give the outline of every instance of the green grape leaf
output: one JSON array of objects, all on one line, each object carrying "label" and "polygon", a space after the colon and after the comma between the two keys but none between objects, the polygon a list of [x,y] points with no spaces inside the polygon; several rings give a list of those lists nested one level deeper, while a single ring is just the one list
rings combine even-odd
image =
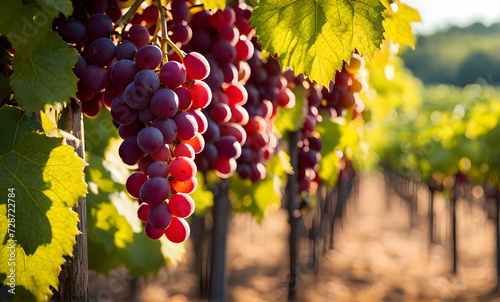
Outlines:
[{"label": "green grape leaf", "polygon": [[226,5],[226,0],[201,0],[201,2],[203,5],[205,9],[209,9],[210,10],[215,11],[215,9],[224,9]]},{"label": "green grape leaf", "polygon": [[78,56],[76,51],[67,47],[58,34],[47,30],[44,36],[40,37],[43,40],[32,49],[25,47],[18,50],[14,58],[14,71],[11,82],[11,86],[14,91],[14,96],[21,107],[28,112],[38,111],[48,105],[52,105],[56,109],[62,109],[63,103],[67,102],[70,98],[75,96],[78,78],[72,73],[72,68],[77,60]]},{"label": "green grape leaf", "polygon": [[388,0],[382,0],[382,2],[386,8],[383,14],[385,19],[383,24],[385,30],[384,37],[389,40],[402,45],[407,44],[413,49],[415,48],[415,37],[412,31],[411,24],[413,22],[421,22],[420,16],[418,11],[398,1],[393,2]]},{"label": "green grape leaf", "polygon": [[[85,196],[87,187],[83,179],[83,168],[85,164],[75,153],[73,147],[63,144],[63,138],[51,138],[42,133],[33,132],[39,128],[26,118],[21,110],[13,107],[3,107],[0,111],[0,136],[4,139],[0,151],[0,191],[3,197],[0,201],[0,259],[8,259],[10,252],[7,248],[12,244],[8,241],[10,234],[14,234],[16,261],[15,259],[16,284],[25,288],[38,300],[43,300],[52,295],[51,287],[58,288],[58,278],[64,255],[72,255],[77,229],[78,216],[71,208],[77,201],[79,197]],[[9,204],[15,204],[15,213],[9,210],[7,195],[9,188],[14,188],[15,196]],[[14,233],[8,231],[8,214],[15,214],[15,226],[9,227]],[[7,261],[1,261],[0,266],[0,273],[7,273],[10,269]],[[0,282],[7,283],[4,278]]]},{"label": "green grape leaf", "polygon": [[290,162],[290,157],[285,151],[281,150],[280,150],[275,154],[273,155],[271,159],[267,162],[266,167],[268,174],[274,174],[280,176],[278,177],[283,177],[287,175],[288,174],[293,174],[294,172]]},{"label": "green grape leaf", "polygon": [[331,152],[325,156],[321,158],[320,165],[319,175],[322,182],[325,182],[328,186],[333,187],[336,185],[338,179],[339,173],[339,165],[340,159],[335,152]]},{"label": "green grape leaf", "polygon": [[280,182],[278,177],[271,178],[271,177],[266,178],[255,183],[248,179],[244,180],[235,175],[231,179],[229,186],[229,195],[230,199],[233,203],[233,210],[236,212],[250,212],[260,225],[270,206],[280,207],[280,195],[275,188],[275,182]]},{"label": "green grape leaf", "polygon": [[10,84],[14,92],[14,96],[21,107],[28,112],[35,112],[42,109],[47,105],[51,105],[56,109],[62,109],[62,105],[75,95],[78,78],[72,73],[72,68],[77,61],[78,55],[75,49],[69,48],[57,33],[50,30],[52,20],[58,15],[58,11],[46,4],[57,6],[62,9],[64,14],[70,12],[64,6],[71,5],[70,1],[63,1],[47,0],[43,2],[32,2],[26,5],[20,0],[0,1],[0,10],[4,13],[0,21],[0,32],[8,38],[16,50],[13,65],[14,72],[12,75]]},{"label": "green grape leaf", "polygon": [[331,153],[335,153],[335,150],[339,144],[341,139],[341,125],[325,117],[321,122],[317,124],[316,130],[320,135],[323,145],[320,153],[322,157],[324,157]]},{"label": "green grape leaf", "polygon": [[295,96],[295,106],[288,109],[284,108],[280,108],[277,113],[274,123],[275,127],[274,129],[278,136],[281,138],[286,131],[295,131],[299,129],[303,126],[305,118],[307,114],[307,108],[308,104],[306,96],[306,90],[300,87],[296,87],[291,90]]},{"label": "green grape leaf", "polygon": [[73,10],[73,8],[71,0],[39,0],[48,6],[62,13],[67,17],[68,17],[72,14]]},{"label": "green grape leaf", "polygon": [[250,20],[257,30],[258,40],[266,50],[273,54],[278,54],[282,68],[289,66],[298,74],[303,73],[315,81],[327,87],[330,80],[334,80],[336,70],[341,70],[344,61],[348,62],[355,48],[362,54],[372,59],[375,50],[379,48],[383,38],[382,13],[385,8],[378,0],[309,0],[297,1],[275,0],[261,0],[253,12]]}]

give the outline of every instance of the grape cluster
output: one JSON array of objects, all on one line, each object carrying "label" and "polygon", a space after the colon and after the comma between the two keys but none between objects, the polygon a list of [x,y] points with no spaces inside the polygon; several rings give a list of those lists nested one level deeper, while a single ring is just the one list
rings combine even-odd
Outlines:
[{"label": "grape cluster", "polygon": [[[137,51],[134,62],[126,59],[118,61],[112,70],[111,79],[115,83],[126,87],[123,93],[115,98],[111,105],[111,115],[115,123],[119,124],[119,134],[124,140],[119,149],[119,154],[125,164],[132,165],[138,164],[138,171],[129,176],[126,187],[130,195],[139,199],[140,206],[138,212],[139,219],[146,223],[145,232],[151,239],[158,239],[164,234],[172,242],[183,242],[189,235],[189,226],[184,219],[194,213],[194,202],[188,194],[192,193],[197,187],[195,156],[203,150],[205,143],[202,135],[207,129],[207,121],[201,110],[211,102],[211,90],[200,80],[208,76],[210,69],[207,61],[197,52],[188,53],[183,60],[183,64],[173,61],[165,63],[159,70],[155,70],[162,60],[161,50],[157,46],[145,45]],[[122,64],[121,72],[114,77],[113,72]]]},{"label": "grape cluster", "polygon": [[358,119],[365,107],[363,102],[358,95],[367,91],[368,87],[368,71],[364,69],[365,63],[364,59],[359,54],[354,53],[349,63],[345,63],[343,69],[335,75],[335,83],[331,82],[328,91],[324,86],[320,93],[317,91],[309,95],[308,99],[310,104],[316,106],[322,111],[327,111],[333,117],[345,115],[346,109],[353,109],[353,119]]},{"label": "grape cluster", "polygon": [[237,160],[242,152],[241,146],[247,141],[247,131],[243,128],[249,121],[249,115],[244,106],[248,99],[248,93],[243,85],[250,75],[250,69],[246,61],[252,57],[254,48],[250,40],[254,33],[251,28],[248,19],[251,11],[243,5],[232,8],[228,6],[223,10],[219,10],[214,13],[208,10],[202,10],[193,15],[188,26],[192,31],[192,39],[183,43],[183,50],[203,53],[210,64],[211,73],[204,81],[213,91],[213,101],[204,111],[208,121],[208,129],[203,135],[206,142],[205,150],[195,159],[200,170],[205,172],[212,168],[220,178],[227,178],[234,174],[237,168]]},{"label": "grape cluster", "polygon": [[[190,230],[186,220],[194,211],[194,200],[188,195],[197,188],[195,155],[201,153],[205,144],[203,135],[208,127],[208,121],[201,110],[210,105],[212,93],[208,85],[203,81],[210,73],[209,63],[199,52],[182,53],[179,49],[177,59],[165,63],[163,51],[151,42],[156,42],[156,37],[152,39],[151,34],[159,33],[156,29],[159,9],[151,5],[132,18],[132,24],[124,27],[122,35],[115,31],[113,22],[119,21],[121,15],[108,16],[107,1],[95,0],[85,7],[85,12],[79,10],[80,5],[75,2],[75,15],[68,19],[59,20],[56,28],[64,40],[77,49],[81,55],[72,71],[79,77],[77,99],[82,102],[82,111],[88,116],[97,115],[103,106],[110,110],[113,121],[123,141],[119,149],[119,155],[125,164],[139,168],[127,178],[126,188],[130,195],[139,200],[138,216],[145,224],[145,233],[152,239],[159,239],[163,234],[172,242],[182,242],[189,236]],[[188,9],[185,0],[172,5],[171,22],[178,22],[179,26],[186,23]]]}]

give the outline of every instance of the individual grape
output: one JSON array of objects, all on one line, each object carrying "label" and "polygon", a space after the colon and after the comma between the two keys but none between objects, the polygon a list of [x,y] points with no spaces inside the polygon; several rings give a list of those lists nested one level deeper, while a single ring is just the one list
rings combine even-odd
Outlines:
[{"label": "individual grape", "polygon": [[339,99],[340,105],[345,108],[350,108],[354,107],[355,103],[355,98],[353,94],[349,92],[341,92]]},{"label": "individual grape", "polygon": [[106,12],[106,15],[113,21],[111,22],[117,23],[120,19],[122,16],[121,10],[116,3],[112,3],[115,1],[111,1],[111,6],[108,6],[108,8]]},{"label": "individual grape", "polygon": [[126,184],[126,188],[130,195],[135,198],[139,198],[139,192],[141,187],[148,178],[146,174],[141,172],[133,172],[127,179]]},{"label": "individual grape", "polygon": [[217,29],[227,27],[233,25],[236,19],[236,17],[235,13],[233,9],[229,7],[227,7],[223,10],[217,10],[215,14],[214,14],[209,18],[209,22],[212,27]]},{"label": "individual grape", "polygon": [[171,242],[176,243],[180,243],[184,241],[189,237],[190,233],[190,228],[187,222],[182,218],[173,217],[170,226],[166,229],[164,233],[168,240],[169,239]]},{"label": "individual grape", "polygon": [[248,94],[244,86],[238,83],[236,83],[236,84],[228,86],[224,91],[224,92],[228,97],[231,104],[243,105],[247,102],[248,98]]},{"label": "individual grape", "polygon": [[121,60],[114,64],[110,74],[110,77],[114,84],[120,87],[124,88],[133,81],[136,74],[139,70],[135,63],[129,60]]},{"label": "individual grape", "polygon": [[175,92],[168,88],[164,88],[157,91],[152,97],[150,106],[153,113],[160,118],[166,119],[174,116],[178,112],[179,106],[179,100]]},{"label": "individual grape", "polygon": [[150,178],[155,177],[161,177],[165,178],[168,176],[169,172],[169,168],[168,164],[163,161],[156,161],[152,163],[151,163],[148,168],[147,170],[147,174]]},{"label": "individual grape", "polygon": [[174,90],[174,91],[178,97],[179,101],[179,111],[186,111],[191,107],[192,101],[192,97],[190,91],[185,87],[179,87],[175,89]]},{"label": "individual grape", "polygon": [[137,49],[134,43],[130,42],[132,41],[125,40],[125,41],[119,43],[115,48],[115,56],[117,60],[124,60],[124,59],[132,61],[134,60]]},{"label": "individual grape", "polygon": [[240,34],[243,35],[249,35],[252,29],[250,21],[248,19],[240,17],[237,17],[235,21],[235,25],[239,31]]},{"label": "individual grape", "polygon": [[141,70],[135,75],[134,79],[134,83],[135,87],[139,93],[145,96],[152,96],[157,92],[160,87],[160,80],[158,76],[155,71],[149,70]]},{"label": "individual grape", "polygon": [[138,49],[135,55],[135,63],[139,69],[149,69],[153,70],[161,63],[162,59],[162,52],[158,46],[150,45],[145,45]]},{"label": "individual grape", "polygon": [[218,176],[221,177],[226,178],[230,176],[236,171],[237,165],[236,160],[233,158],[228,158],[218,157],[211,165],[211,167],[218,172]]},{"label": "individual grape", "polygon": [[171,184],[174,190],[178,193],[182,193],[189,194],[193,193],[196,188],[198,184],[197,178],[195,177],[194,177],[184,182],[177,181],[176,179],[171,180]]},{"label": "individual grape", "polygon": [[118,129],[119,134],[122,139],[125,139],[130,136],[137,135],[139,131],[143,128],[143,125],[138,121],[136,121],[131,124],[127,125],[120,125]]},{"label": "individual grape", "polygon": [[147,28],[141,25],[135,24],[129,29],[128,33],[130,41],[139,49],[149,43],[150,37],[149,32]]},{"label": "individual grape", "polygon": [[175,1],[171,2],[171,9],[172,19],[174,23],[178,23],[187,19],[189,15],[189,9],[185,1]]},{"label": "individual grape", "polygon": [[154,153],[160,150],[164,143],[164,139],[161,131],[154,127],[148,127],[141,130],[137,136],[137,142],[140,148],[146,153]]},{"label": "individual grape", "polygon": [[102,93],[98,93],[100,94],[95,94],[90,100],[82,103],[82,113],[86,115],[88,117],[92,117],[97,115],[101,110],[103,106],[102,99]]},{"label": "individual grape", "polygon": [[151,156],[150,154],[145,154],[144,156],[140,158],[137,162],[138,166],[138,170],[142,172],[147,174],[147,171],[149,167],[154,161]]},{"label": "individual grape", "polygon": [[174,117],[174,121],[177,126],[177,137],[182,140],[189,140],[193,138],[197,132],[198,130],[198,126],[195,118],[190,114],[186,112],[180,112]]},{"label": "individual grape", "polygon": [[200,110],[194,109],[193,107],[186,111],[191,114],[196,120],[198,126],[198,130],[197,132],[201,134],[205,133],[208,127],[208,121],[204,113]]},{"label": "individual grape", "polygon": [[189,140],[183,140],[181,141],[191,145],[197,155],[199,153],[204,149],[205,145],[205,141],[202,135],[198,132],[196,132],[195,137]]},{"label": "individual grape", "polygon": [[307,138],[307,139],[309,143],[309,148],[312,150],[316,150],[314,151],[320,152],[322,148],[322,143],[321,139],[315,137],[311,137],[311,136]]},{"label": "individual grape", "polygon": [[152,111],[150,106],[147,106],[147,107],[138,111],[138,118],[142,123],[147,124],[148,124],[158,117],[156,117],[156,116]]},{"label": "individual grape", "polygon": [[160,149],[160,150],[156,152],[151,154],[151,156],[154,161],[166,161],[168,158],[170,154],[170,149],[168,144],[164,144]]},{"label": "individual grape", "polygon": [[160,74],[159,75],[161,80],[166,86],[170,88],[174,88],[178,87],[183,84],[186,80],[186,72],[183,66],[179,63],[175,61],[170,61],[165,63],[160,70]]},{"label": "individual grape", "polygon": [[219,139],[220,135],[220,128],[216,123],[211,120],[208,120],[208,125],[207,130],[204,134],[204,137],[207,142],[211,142],[216,141]]},{"label": "individual grape", "polygon": [[160,130],[163,136],[165,144],[169,144],[173,142],[176,138],[178,134],[178,130],[177,125],[172,119],[164,119],[158,118],[153,121],[152,126]]},{"label": "individual grape", "polygon": [[174,152],[174,156],[177,157],[183,156],[191,159],[194,160],[195,156],[195,151],[192,146],[186,143],[181,143],[175,147]]},{"label": "individual grape", "polygon": [[233,158],[237,159],[241,154],[241,146],[238,142],[236,138],[232,136],[222,136],[219,140],[214,143],[214,144],[217,149],[219,157],[228,158]]},{"label": "individual grape", "polygon": [[140,110],[145,108],[149,106],[150,101],[149,97],[143,95],[137,90],[135,85],[133,84],[135,83],[130,83],[125,89],[123,93],[123,97],[125,101],[126,104],[131,108],[135,110]]},{"label": "individual grape", "polygon": [[93,42],[90,46],[89,51],[89,56],[92,61],[97,65],[102,66],[108,66],[115,57],[115,46],[112,41],[107,38],[99,38]]},{"label": "individual grape", "polygon": [[128,165],[132,165],[136,164],[139,159],[144,155],[144,153],[138,145],[137,142],[137,136],[131,136],[127,138],[121,143],[121,144],[119,148],[119,155],[123,162]]},{"label": "individual grape", "polygon": [[201,30],[210,28],[210,24],[209,21],[211,15],[212,15],[211,11],[203,10],[193,15],[191,22],[192,26],[196,28]]},{"label": "individual grape", "polygon": [[295,96],[291,90],[287,88],[285,90],[280,92],[278,95],[277,101],[280,106],[284,108],[293,108],[295,105]]},{"label": "individual grape", "polygon": [[223,70],[224,78],[224,83],[230,84],[234,84],[237,83],[238,79],[238,72],[236,68],[232,63],[227,63],[229,64],[223,64],[221,68],[222,72]]},{"label": "individual grape", "polygon": [[123,93],[123,88],[116,85],[112,82],[109,82],[104,92],[103,97],[103,102],[107,109],[110,110],[112,103],[113,100],[117,97]]},{"label": "individual grape", "polygon": [[198,52],[205,52],[210,50],[211,42],[212,42],[210,34],[203,30],[197,30],[193,32],[193,35],[190,42],[190,46],[192,46],[193,50],[197,51]]},{"label": "individual grape", "polygon": [[358,54],[354,53],[351,59],[350,60],[349,64],[345,64],[344,68],[348,73],[353,74],[357,74],[360,70],[364,68],[365,62],[363,58]]},{"label": "individual grape", "polygon": [[231,136],[235,138],[242,147],[245,143],[247,139],[247,134],[243,127],[241,125],[234,123],[230,123],[221,126],[220,129],[221,136]]},{"label": "individual grape", "polygon": [[108,83],[108,74],[104,68],[96,65],[92,65],[87,67],[81,72],[80,76],[80,80],[84,88],[89,91],[94,93],[102,91]]},{"label": "individual grape", "polygon": [[234,26],[230,26],[228,27],[222,28],[218,30],[217,35],[218,39],[228,40],[231,44],[231,45],[235,46],[239,40],[240,34],[239,30]]},{"label": "individual grape", "polygon": [[123,95],[120,95],[114,99],[111,105],[111,115],[114,121],[121,125],[128,125],[132,123],[137,120],[137,112],[129,107],[125,102]]},{"label": "individual grape", "polygon": [[195,205],[194,201],[191,196],[183,193],[177,193],[173,194],[169,200],[168,205],[171,212],[174,216],[181,218],[186,218],[193,214],[195,209]]},{"label": "individual grape", "polygon": [[197,80],[202,80],[208,77],[210,73],[210,67],[209,63],[205,57],[199,53],[195,52],[190,52],[184,57],[183,61],[186,71],[187,75],[192,79]]},{"label": "individual grape", "polygon": [[90,0],[90,3],[88,7],[88,10],[91,16],[92,15],[98,13],[104,14],[107,11],[108,7],[108,1],[106,0]]},{"label": "individual grape", "polygon": [[85,24],[87,38],[92,41],[102,38],[110,36],[113,31],[113,25],[111,20],[108,16],[98,13],[99,14],[94,14],[90,16],[87,20]]},{"label": "individual grape", "polygon": [[196,173],[196,166],[193,160],[187,157],[182,156],[180,157],[176,157],[170,164],[170,174],[178,181],[183,182],[188,180],[194,177]]},{"label": "individual grape", "polygon": [[78,77],[80,77],[81,72],[87,67],[87,63],[84,57],[80,56],[79,56],[77,62],[73,68],[73,70],[74,74]]},{"label": "individual grape", "polygon": [[314,151],[315,150],[304,151],[304,149],[300,149],[298,154],[299,162],[299,166],[309,168],[313,168],[313,170],[315,166],[318,162],[318,152]]},{"label": "individual grape", "polygon": [[78,99],[83,102],[89,101],[94,95],[94,93],[89,91],[85,88],[84,88],[82,83],[79,81],[77,84],[77,90],[76,95],[77,99]]},{"label": "individual grape", "polygon": [[168,28],[168,35],[171,40],[175,43],[179,43],[183,45],[186,45],[191,39],[193,34],[192,29],[188,26],[186,21],[182,21],[181,23],[176,23]]},{"label": "individual grape", "polygon": [[142,222],[147,223],[149,220],[148,215],[151,208],[152,208],[151,205],[150,205],[146,203],[142,203],[139,207],[137,212],[138,216],[138,217]]},{"label": "individual grape", "polygon": [[145,182],[140,189],[140,198],[145,202],[153,206],[160,203],[168,198],[170,193],[171,189],[169,181],[164,178],[160,177],[152,177]]},{"label": "individual grape", "polygon": [[225,40],[218,40],[212,44],[211,49],[213,56],[215,60],[222,64],[227,63],[231,63],[235,61],[236,57],[236,49],[232,46],[230,42]]},{"label": "individual grape", "polygon": [[148,217],[149,224],[154,228],[158,230],[165,230],[170,224],[172,220],[172,214],[169,209],[167,202],[162,201],[158,204],[154,205],[149,212]]},{"label": "individual grape", "polygon": [[151,239],[156,240],[160,239],[164,234],[164,231],[162,230],[158,230],[152,227],[148,221],[145,226],[145,232],[147,236]]},{"label": "individual grape", "polygon": [[58,32],[64,41],[68,43],[79,43],[85,38],[86,34],[86,29],[84,25],[80,21],[73,19],[62,20],[58,25]]},{"label": "individual grape", "polygon": [[205,82],[197,80],[195,80],[195,82],[189,89],[190,92],[192,96],[192,107],[202,109],[207,107],[210,103],[212,99],[212,93],[210,88]]},{"label": "individual grape", "polygon": [[212,106],[209,113],[211,118],[213,119],[213,121],[219,124],[226,123],[231,119],[231,110],[228,105],[227,105],[223,103],[219,103]]},{"label": "individual grape", "polygon": [[254,50],[253,44],[248,40],[242,37],[235,46],[237,57],[240,60],[247,60],[252,57]]}]

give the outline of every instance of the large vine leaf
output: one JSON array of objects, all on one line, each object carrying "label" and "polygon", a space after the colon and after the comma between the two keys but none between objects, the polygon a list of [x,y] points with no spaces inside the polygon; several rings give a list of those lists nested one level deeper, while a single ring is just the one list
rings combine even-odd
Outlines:
[{"label": "large vine leaf", "polygon": [[418,11],[398,1],[381,0],[386,8],[383,14],[384,18],[384,28],[385,30],[384,37],[396,43],[409,45],[413,50],[415,47],[415,37],[412,31],[411,24],[413,22],[421,22],[420,16]]},{"label": "large vine leaf", "polygon": [[[7,217],[7,193],[9,188],[15,188],[15,225],[9,229],[14,229],[16,253],[15,267],[16,273],[16,285],[26,288],[38,300],[43,300],[52,294],[50,287],[57,288],[60,266],[64,263],[63,256],[71,255],[77,233],[78,215],[70,208],[87,192],[82,170],[85,163],[75,153],[73,147],[63,144],[63,139],[47,137],[44,133],[34,132],[39,129],[38,125],[26,118],[23,112],[17,108],[4,106],[0,111],[0,135],[3,139],[0,149],[0,191],[3,197],[0,201],[0,259],[8,259],[10,252],[7,248],[9,236]],[[1,277],[10,270],[7,261],[1,261],[0,271]],[[0,282],[6,283],[5,277]]]},{"label": "large vine leaf", "polygon": [[279,180],[279,178],[268,177],[259,181],[257,185],[248,179],[244,180],[237,176],[232,176],[229,186],[230,199],[233,201],[233,210],[236,212],[250,212],[260,225],[264,217],[270,206],[280,207],[280,195],[276,189],[275,190],[274,182]]},{"label": "large vine leaf", "polygon": [[65,6],[67,1],[60,1],[46,0],[42,2],[34,2],[24,5],[21,0],[0,1],[0,9],[3,13],[0,22],[0,32],[7,37],[16,50],[13,65],[14,72],[11,79],[11,86],[18,104],[27,112],[33,112],[43,109],[46,105],[51,105],[57,109],[61,109],[63,104],[75,96],[78,79],[71,70],[78,58],[77,52],[66,44],[56,32],[50,31],[51,22],[58,14],[58,10],[48,5],[56,6],[64,13],[70,12]]},{"label": "large vine leaf", "polygon": [[263,48],[273,54],[277,52],[282,67],[291,66],[296,74],[303,73],[327,88],[329,81],[334,79],[336,70],[341,70],[344,61],[349,61],[355,48],[370,59],[379,47],[383,39],[382,13],[385,8],[378,0],[306,0],[298,1],[276,0],[261,0],[256,8],[252,13],[251,21],[257,30],[258,41],[262,44]]}]

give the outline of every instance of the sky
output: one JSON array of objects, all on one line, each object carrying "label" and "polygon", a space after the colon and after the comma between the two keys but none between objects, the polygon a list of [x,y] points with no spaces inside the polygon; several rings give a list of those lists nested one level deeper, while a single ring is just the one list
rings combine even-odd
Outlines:
[{"label": "sky", "polygon": [[418,10],[422,19],[422,23],[414,23],[413,26],[415,33],[422,34],[430,34],[453,25],[461,27],[467,26],[477,22],[481,22],[488,26],[493,23],[500,22],[500,0],[412,0],[401,0],[401,2]]}]

